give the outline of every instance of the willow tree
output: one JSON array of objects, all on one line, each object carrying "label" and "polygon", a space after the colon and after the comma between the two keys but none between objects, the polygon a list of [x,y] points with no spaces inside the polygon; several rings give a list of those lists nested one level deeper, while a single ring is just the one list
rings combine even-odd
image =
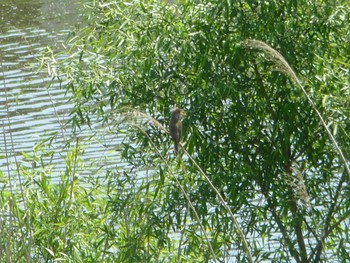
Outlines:
[{"label": "willow tree", "polygon": [[[75,105],[71,121],[78,126],[82,123],[101,122],[115,132],[129,129],[119,154],[129,162],[130,170],[122,172],[110,170],[107,176],[112,176],[115,188],[109,194],[112,230],[106,230],[102,238],[112,246],[119,260],[174,261],[217,261],[231,259],[246,261],[271,260],[276,261],[317,262],[329,260],[349,261],[349,218],[350,214],[348,161],[349,143],[349,19],[350,6],[347,1],[259,1],[186,0],[177,2],[104,0],[85,5],[89,13],[86,28],[78,32],[73,41],[71,55],[64,65],[64,72],[70,81],[66,87]],[[183,142],[178,155],[174,155],[167,129],[171,110],[175,107],[183,108],[187,114],[183,122]]]}]

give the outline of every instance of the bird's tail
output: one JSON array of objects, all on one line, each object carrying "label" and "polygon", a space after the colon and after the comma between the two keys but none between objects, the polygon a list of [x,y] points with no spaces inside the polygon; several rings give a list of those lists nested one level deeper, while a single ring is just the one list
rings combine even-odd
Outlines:
[{"label": "bird's tail", "polygon": [[174,143],[174,147],[175,153],[178,153],[178,149],[179,143],[175,141]]}]

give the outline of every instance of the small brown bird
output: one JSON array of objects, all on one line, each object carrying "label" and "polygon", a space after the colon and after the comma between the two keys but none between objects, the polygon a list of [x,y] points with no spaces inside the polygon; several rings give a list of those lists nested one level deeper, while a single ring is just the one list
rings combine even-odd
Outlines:
[{"label": "small brown bird", "polygon": [[172,113],[169,128],[171,137],[174,142],[175,147],[175,151],[177,154],[179,145],[181,139],[182,131],[182,126],[181,117],[185,115],[186,115],[184,111],[178,108],[175,108]]}]

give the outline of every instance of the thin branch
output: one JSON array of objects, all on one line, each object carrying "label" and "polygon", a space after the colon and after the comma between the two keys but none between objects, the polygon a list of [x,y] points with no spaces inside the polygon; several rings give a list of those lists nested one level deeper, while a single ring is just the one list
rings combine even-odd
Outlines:
[{"label": "thin branch", "polygon": [[254,262],[251,255],[249,247],[243,232],[240,227],[232,211],[229,207],[217,188],[215,187],[209,178],[204,172],[201,168],[188,152],[187,152],[180,142],[180,145],[185,153],[193,163],[200,173],[208,183],[210,186],[215,192],[217,196],[220,200],[222,204],[228,212],[236,228],[236,230],[241,238],[242,243],[250,263]]},{"label": "thin branch", "polygon": [[[183,230],[182,228],[179,242],[178,253],[177,258],[177,262],[181,262],[180,257],[181,255],[182,245],[184,233],[184,228]],[[185,213],[184,218],[184,222],[188,221],[187,220],[187,216],[189,208],[190,210],[190,205],[188,205],[188,209],[187,207]]]},{"label": "thin branch", "polygon": [[200,221],[200,219],[198,213],[197,213],[193,204],[190,198],[181,184],[175,175],[172,171],[167,164],[167,162],[163,155],[159,152],[158,148],[156,147],[147,133],[143,130],[142,130],[140,126],[134,125],[132,126],[134,126],[139,129],[140,129],[143,134],[145,134],[148,139],[150,139],[150,141],[152,145],[157,152],[157,153],[164,162],[166,165],[170,174],[172,175],[181,191],[185,197],[188,203],[188,204],[192,210],[199,225],[203,234],[204,234],[205,238],[206,239],[210,250],[215,262],[217,262],[216,256],[212,247],[208,236],[207,235],[204,227]]},{"label": "thin branch", "polygon": [[[76,138],[75,146],[74,151],[73,169],[71,173],[71,174],[68,175],[68,181],[70,180],[69,198],[68,201],[66,211],[66,217],[68,218],[73,196],[73,192],[75,179],[76,169],[78,152],[79,138]],[[65,226],[64,231],[64,241],[66,241],[66,230],[67,228]],[[68,156],[67,158],[69,158]]]},{"label": "thin branch", "polygon": [[338,203],[338,198],[339,198],[343,183],[345,182],[345,172],[344,172],[338,184],[335,196],[333,199],[334,200],[331,205],[328,212],[325,222],[325,226],[323,235],[319,241],[318,239],[318,243],[315,250],[313,250],[311,256],[310,254],[309,261],[310,261],[316,253],[315,259],[315,263],[320,261],[320,257],[324,246],[324,242],[325,240],[331,232],[338,224],[337,221],[334,225],[330,225],[333,218],[333,213],[336,211]]},{"label": "thin branch", "polygon": [[[144,131],[140,125],[136,125],[130,122],[129,125],[135,127],[141,131],[150,141],[150,142],[157,153],[167,166],[169,172],[173,177],[175,179],[176,183],[185,197],[189,205],[193,212],[195,217],[206,240],[207,240],[208,246],[215,262],[217,262],[216,256],[214,251],[212,247],[208,236],[207,235],[204,227],[200,221],[200,219],[190,198],[181,184],[175,175],[169,167],[166,160],[159,150],[154,144],[148,134]],[[148,115],[142,112],[132,108],[124,107],[117,112],[120,113],[128,120],[136,120],[139,118],[142,120],[146,119],[151,125],[159,128],[164,132],[168,133],[164,126],[155,119]]]}]

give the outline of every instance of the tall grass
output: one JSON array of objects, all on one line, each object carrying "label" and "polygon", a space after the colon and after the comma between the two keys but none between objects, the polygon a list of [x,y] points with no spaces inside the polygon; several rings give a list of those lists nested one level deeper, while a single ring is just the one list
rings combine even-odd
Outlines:
[{"label": "tall grass", "polygon": [[261,41],[251,39],[245,40],[245,46],[261,50],[267,55],[267,59],[273,62],[275,66],[275,70],[281,71],[289,77],[302,91],[306,97],[310,105],[315,112],[325,130],[333,144],[341,159],[344,165],[347,175],[350,180],[350,169],[346,158],[329,128],[325,120],[321,114],[313,100],[306,90],[302,83],[284,57],[277,51],[267,44]]},{"label": "tall grass", "polygon": [[[8,97],[6,81],[4,71],[2,71],[3,83],[5,94],[5,105],[7,116],[7,121],[2,120],[3,134],[3,141],[7,172],[7,180],[9,191],[2,191],[1,205],[2,207],[1,211],[3,218],[1,228],[2,239],[4,242],[1,250],[5,251],[6,262],[11,262],[15,257],[16,259],[18,253],[24,255],[26,262],[31,262],[31,251],[33,235],[31,229],[31,222],[29,217],[27,216],[28,212],[28,204],[27,204],[18,162],[13,140],[11,123],[10,119]],[[19,188],[19,196],[16,187],[13,183],[13,180],[10,165],[10,159],[14,159],[15,171],[17,177]],[[12,238],[17,236],[16,235],[12,236],[13,230],[17,228],[21,231],[18,234],[17,238]],[[21,214],[19,207],[23,207],[23,214]],[[3,66],[1,62],[1,67],[3,70]]]},{"label": "tall grass", "polygon": [[[244,44],[248,47],[260,50],[267,55],[267,60],[273,62],[275,70],[279,71],[285,74],[301,89],[311,107],[316,114],[318,118],[339,156],[344,166],[344,171],[341,176],[337,186],[334,198],[337,200],[340,195],[345,181],[350,179],[350,172],[349,163],[329,128],[329,126],[317,107],[311,96],[308,93],[300,80],[289,64],[279,52],[267,44],[261,41],[252,39],[247,39]],[[332,222],[333,215],[336,211],[336,202],[332,201],[333,202],[328,210],[323,231],[320,237],[318,237],[315,231],[315,236],[317,240],[317,244],[310,254],[307,260],[309,262],[313,259],[317,262],[319,262],[321,258],[321,254],[324,248],[326,240],[335,228],[339,227],[349,216],[350,212],[346,213],[341,217]],[[287,181],[290,185],[294,194],[294,198],[301,200],[307,205],[310,206],[310,199],[307,193],[307,189],[304,183],[304,179],[301,171],[296,167],[292,167],[292,171],[297,175],[293,178],[287,176]],[[298,236],[298,241],[303,243],[302,236]],[[296,182],[292,181],[296,179]]]},{"label": "tall grass", "polygon": [[[12,131],[9,106],[10,100],[7,95],[6,79],[2,71],[5,94],[7,117],[2,123],[4,157],[6,161],[6,169],[7,179],[2,178],[2,188],[0,200],[0,234],[1,238],[0,247],[0,262],[28,262],[49,261],[53,259],[74,258],[74,253],[63,253],[72,250],[71,241],[74,235],[73,229],[78,229],[80,225],[70,223],[74,222],[73,218],[77,216],[76,212],[71,212],[77,204],[73,204],[76,195],[81,196],[82,188],[77,187],[76,179],[79,151],[78,141],[71,148],[67,142],[66,132],[48,90],[47,91],[56,115],[60,124],[63,141],[62,149],[53,148],[51,143],[57,139],[56,133],[46,135],[33,146],[33,153],[23,152],[21,157],[15,147]],[[66,164],[65,171],[58,171],[60,176],[54,173],[53,155],[65,157],[61,161]],[[52,177],[59,177],[60,181],[54,181]],[[69,225],[63,222],[70,222]]]}]

